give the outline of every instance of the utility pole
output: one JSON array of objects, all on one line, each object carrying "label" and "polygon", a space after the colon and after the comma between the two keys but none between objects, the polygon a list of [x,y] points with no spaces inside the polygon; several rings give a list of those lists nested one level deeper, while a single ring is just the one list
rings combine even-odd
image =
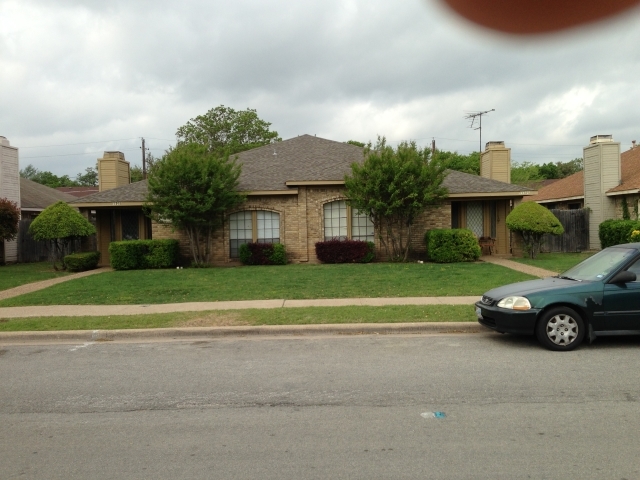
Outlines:
[{"label": "utility pole", "polygon": [[431,147],[432,159],[435,154],[436,146],[435,138],[432,137],[432,143]]},{"label": "utility pole", "polygon": [[[473,128],[476,130],[479,130],[480,140],[480,144],[479,153],[482,153],[482,116],[491,112],[495,111],[495,109],[491,109],[491,110],[475,112],[469,112],[464,118],[471,120],[470,128]],[[474,123],[477,117],[479,120],[479,127],[474,128],[474,127]]]},{"label": "utility pole", "polygon": [[141,151],[142,149],[142,173],[143,179],[147,179],[146,164],[146,153],[149,149],[145,147],[145,140],[142,136],[141,140],[142,142]]}]

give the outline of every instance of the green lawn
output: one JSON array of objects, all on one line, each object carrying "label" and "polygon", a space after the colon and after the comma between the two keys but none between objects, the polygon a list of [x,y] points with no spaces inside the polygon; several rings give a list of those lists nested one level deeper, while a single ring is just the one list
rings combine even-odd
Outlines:
[{"label": "green lawn", "polygon": [[122,271],[107,272],[62,283],[43,290],[1,301],[0,306],[87,304],[149,304],[233,300],[375,297],[456,296],[480,295],[489,289],[509,283],[535,278],[491,263],[453,264],[405,264],[385,263],[363,264],[263,266],[225,268]]},{"label": "green lawn", "polygon": [[120,316],[84,317],[42,317],[7,319],[0,319],[0,331],[40,331],[150,328],[261,325],[293,325],[316,324],[365,323],[439,322],[453,322],[476,321],[474,309],[472,305],[430,305],[428,306],[392,306],[370,307],[364,306],[261,309],[174,313]]},{"label": "green lawn", "polygon": [[510,259],[525,264],[545,269],[559,273],[562,273],[592,255],[594,253],[584,252],[582,253],[542,253],[537,255],[536,259],[514,257]]},{"label": "green lawn", "polygon": [[31,263],[13,264],[0,266],[0,291],[5,290],[25,284],[68,275],[68,272],[57,271],[53,270],[50,262],[39,262],[37,263]]}]

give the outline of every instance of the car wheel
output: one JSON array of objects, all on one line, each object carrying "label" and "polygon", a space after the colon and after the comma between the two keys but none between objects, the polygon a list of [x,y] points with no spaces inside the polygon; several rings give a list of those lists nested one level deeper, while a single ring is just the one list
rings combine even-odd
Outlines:
[{"label": "car wheel", "polygon": [[585,328],[584,323],[579,314],[570,308],[566,307],[558,307],[545,312],[536,326],[536,335],[540,343],[548,349],[556,351],[568,351],[577,347],[583,340],[585,333]]}]

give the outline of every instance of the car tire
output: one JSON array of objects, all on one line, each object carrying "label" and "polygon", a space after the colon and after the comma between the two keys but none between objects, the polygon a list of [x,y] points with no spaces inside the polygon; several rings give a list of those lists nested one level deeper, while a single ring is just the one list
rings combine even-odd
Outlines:
[{"label": "car tire", "polygon": [[581,344],[584,338],[586,331],[585,325],[580,315],[572,309],[567,307],[557,307],[549,310],[543,314],[536,326],[536,336],[539,342],[545,347],[550,350],[557,351],[568,351],[572,350]]}]

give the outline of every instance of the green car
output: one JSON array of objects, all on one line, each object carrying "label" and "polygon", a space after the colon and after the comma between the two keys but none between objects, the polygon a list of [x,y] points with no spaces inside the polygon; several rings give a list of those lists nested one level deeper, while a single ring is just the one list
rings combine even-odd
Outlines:
[{"label": "green car", "polygon": [[586,336],[591,343],[597,336],[631,334],[640,334],[640,281],[635,280],[640,272],[640,243],[630,243],[607,248],[592,256],[560,275],[544,279],[515,283],[487,291],[475,305],[479,323],[501,333],[536,335],[540,343],[548,349],[559,351],[572,350],[582,343]]}]

